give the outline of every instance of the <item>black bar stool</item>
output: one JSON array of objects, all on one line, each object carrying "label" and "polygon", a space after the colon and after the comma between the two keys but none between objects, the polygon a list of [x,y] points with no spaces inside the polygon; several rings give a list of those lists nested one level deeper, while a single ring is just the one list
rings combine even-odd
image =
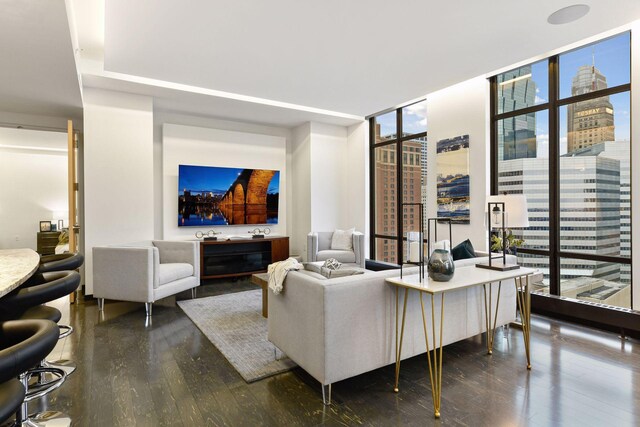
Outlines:
[{"label": "black bar stool", "polygon": [[41,256],[40,260],[40,264],[37,272],[40,273],[59,271],[77,270],[83,265],[84,259],[83,255],[79,253],[67,253],[65,254],[61,254]]},{"label": "black bar stool", "polygon": [[[60,387],[66,378],[66,373],[62,370],[58,369],[56,373],[59,377],[58,381],[50,384],[48,388],[35,392],[26,392],[30,376],[39,369],[34,367],[52,351],[56,344],[59,334],[59,329],[56,324],[48,320],[21,320],[0,322],[0,383],[0,421],[7,421],[10,417],[11,413],[15,412],[15,426],[65,426],[70,425],[70,419],[61,413],[50,411],[28,415],[28,402],[52,391]],[[18,398],[21,402],[15,407]]]},{"label": "black bar stool", "polygon": [[25,389],[20,380],[14,378],[0,384],[0,423],[4,423],[16,413],[20,409],[25,397]]},{"label": "black bar stool", "polygon": [[[76,290],[80,283],[80,274],[74,271],[63,271],[61,272],[37,273],[24,284],[15,290],[0,299],[0,320],[45,319],[58,323],[62,317],[60,311],[52,307],[41,305],[67,295]],[[71,374],[76,368],[75,362],[68,360],[50,361],[44,361],[41,367],[59,368],[65,370],[67,374]],[[66,338],[73,330],[70,326],[59,325],[64,332],[60,334],[59,339]],[[40,375],[40,383],[44,382],[44,376]]]}]

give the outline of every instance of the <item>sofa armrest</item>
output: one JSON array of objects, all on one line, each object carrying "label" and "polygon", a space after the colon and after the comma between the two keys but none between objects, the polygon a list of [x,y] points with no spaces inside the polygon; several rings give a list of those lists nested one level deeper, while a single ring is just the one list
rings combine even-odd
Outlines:
[{"label": "sofa armrest", "polygon": [[352,234],[353,245],[353,249],[355,254],[356,260],[356,264],[358,264],[361,268],[365,268],[365,255],[364,257],[365,243],[364,234],[360,232],[356,231]]},{"label": "sofa armrest", "polygon": [[318,243],[318,235],[314,232],[310,232],[307,236],[307,258],[308,262],[313,262],[317,261]]},{"label": "sofa armrest", "polygon": [[154,288],[158,283],[158,273],[159,257],[157,248],[151,247],[93,247],[93,269],[94,297],[139,302],[154,302]]},{"label": "sofa armrest", "polygon": [[275,295],[269,289],[268,322],[268,338],[271,342],[312,376],[324,384],[325,376],[325,345],[324,322],[324,287],[319,280],[313,278],[302,272],[290,271],[286,277],[282,293]]},{"label": "sofa armrest", "polygon": [[186,263],[192,265],[194,268],[194,276],[199,278],[200,274],[200,270],[199,266],[200,262],[199,255],[199,242],[191,241],[168,241],[154,240],[153,245],[158,249],[159,255],[160,263]]},{"label": "sofa armrest", "polygon": [[[509,263],[516,264],[518,263],[517,256],[511,254],[507,254],[506,259],[508,264]],[[476,257],[488,257],[489,253],[485,251],[481,251],[475,250]],[[502,256],[502,253],[500,253],[492,252],[492,256],[495,258]]]}]

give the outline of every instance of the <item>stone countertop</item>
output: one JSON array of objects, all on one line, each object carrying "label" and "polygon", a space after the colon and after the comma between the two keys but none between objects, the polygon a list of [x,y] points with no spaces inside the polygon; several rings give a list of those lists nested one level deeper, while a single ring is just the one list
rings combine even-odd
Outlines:
[{"label": "stone countertop", "polygon": [[40,259],[40,255],[33,250],[24,248],[25,249],[12,249],[0,250],[0,297],[4,296],[25,282],[38,268]]}]

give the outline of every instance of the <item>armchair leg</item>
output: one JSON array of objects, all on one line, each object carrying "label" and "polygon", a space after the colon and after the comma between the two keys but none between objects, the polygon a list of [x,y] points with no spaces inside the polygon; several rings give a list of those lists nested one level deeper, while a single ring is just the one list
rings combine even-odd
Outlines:
[{"label": "armchair leg", "polygon": [[104,309],[104,298],[98,298],[98,307],[99,311],[103,311]]},{"label": "armchair leg", "polygon": [[327,406],[331,405],[331,384],[327,384],[329,385],[322,385],[323,404]]},{"label": "armchair leg", "polygon": [[145,308],[147,318],[152,316],[152,302],[148,302],[146,303],[145,304]]},{"label": "armchair leg", "polygon": [[196,299],[197,295],[197,288],[195,287],[191,289],[191,295],[192,299]]}]

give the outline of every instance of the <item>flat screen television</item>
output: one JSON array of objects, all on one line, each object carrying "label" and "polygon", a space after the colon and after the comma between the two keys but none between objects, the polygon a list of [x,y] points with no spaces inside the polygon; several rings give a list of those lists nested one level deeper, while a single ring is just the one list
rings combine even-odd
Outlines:
[{"label": "flat screen television", "polygon": [[187,165],[179,165],[178,182],[178,226],[264,225],[278,223],[279,192],[280,172],[275,170],[233,168]]}]

